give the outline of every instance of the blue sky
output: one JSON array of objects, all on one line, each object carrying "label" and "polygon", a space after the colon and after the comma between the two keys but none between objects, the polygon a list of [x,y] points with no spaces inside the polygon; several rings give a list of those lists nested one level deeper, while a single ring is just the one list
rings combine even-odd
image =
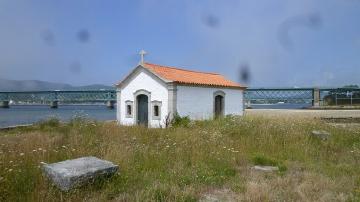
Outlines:
[{"label": "blue sky", "polygon": [[144,48],[147,52],[146,61],[160,64],[220,73],[237,82],[242,82],[240,72],[248,69],[249,76],[248,85],[255,87],[330,86],[341,86],[347,84],[360,83],[360,0],[301,0],[297,1],[273,0],[244,1],[240,0],[181,0],[61,0],[0,0],[0,78],[21,80],[26,79],[33,79],[82,85],[96,83],[113,84],[120,80],[134,68],[139,60],[138,52]]}]

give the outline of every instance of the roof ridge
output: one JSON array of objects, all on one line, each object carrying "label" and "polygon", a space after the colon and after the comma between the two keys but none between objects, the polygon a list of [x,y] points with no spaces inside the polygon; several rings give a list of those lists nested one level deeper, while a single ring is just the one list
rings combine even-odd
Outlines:
[{"label": "roof ridge", "polygon": [[198,71],[194,70],[190,70],[176,67],[168,66],[167,66],[156,64],[146,62],[145,64],[158,66],[166,68],[174,69],[182,71],[193,72],[198,73],[209,74],[222,76],[222,75],[218,73],[208,72]]}]

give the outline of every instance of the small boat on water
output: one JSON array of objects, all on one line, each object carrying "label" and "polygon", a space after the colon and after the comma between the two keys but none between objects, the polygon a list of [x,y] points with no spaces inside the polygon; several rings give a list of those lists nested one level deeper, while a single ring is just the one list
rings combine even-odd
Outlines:
[{"label": "small boat on water", "polygon": [[276,104],[285,104],[285,102],[279,102]]}]

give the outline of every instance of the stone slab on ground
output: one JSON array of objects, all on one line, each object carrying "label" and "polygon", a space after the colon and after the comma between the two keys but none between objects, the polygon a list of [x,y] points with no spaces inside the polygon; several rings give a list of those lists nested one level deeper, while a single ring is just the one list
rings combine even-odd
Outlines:
[{"label": "stone slab on ground", "polygon": [[99,159],[95,157],[89,156],[60,162],[51,164],[47,164],[43,165],[43,172],[60,190],[67,191],[75,187],[81,186],[94,180],[99,178],[108,177],[112,175],[118,171],[118,166],[109,161]]},{"label": "stone slab on ground", "polygon": [[326,131],[320,130],[313,130],[311,133],[312,136],[318,138],[322,140],[326,140],[330,137],[330,133]]},{"label": "stone slab on ground", "polygon": [[279,169],[278,167],[272,166],[261,166],[257,165],[253,167],[253,169],[261,171],[270,172],[274,171],[278,171]]},{"label": "stone slab on ground", "polygon": [[213,190],[210,192],[206,193],[201,197],[199,201],[202,202],[234,202],[239,201],[239,199],[237,195],[232,191],[230,189],[226,189],[226,188],[224,189],[217,190]]}]

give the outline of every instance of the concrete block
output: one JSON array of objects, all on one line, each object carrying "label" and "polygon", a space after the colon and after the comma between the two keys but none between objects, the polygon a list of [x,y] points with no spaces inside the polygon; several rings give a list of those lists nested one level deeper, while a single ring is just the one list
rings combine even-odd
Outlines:
[{"label": "concrete block", "polygon": [[270,172],[274,171],[278,171],[279,169],[278,167],[272,166],[263,166],[257,165],[253,167],[253,169],[261,171]]},{"label": "concrete block", "polygon": [[43,172],[60,190],[67,191],[73,188],[78,187],[93,181],[99,178],[108,177],[112,175],[118,171],[118,166],[108,161],[99,159],[95,157],[84,157],[71,160],[68,160],[56,163],[43,165]]},{"label": "concrete block", "polygon": [[314,130],[311,132],[311,136],[316,137],[314,138],[318,138],[322,140],[326,140],[330,138],[330,133],[326,131],[320,130]]}]

